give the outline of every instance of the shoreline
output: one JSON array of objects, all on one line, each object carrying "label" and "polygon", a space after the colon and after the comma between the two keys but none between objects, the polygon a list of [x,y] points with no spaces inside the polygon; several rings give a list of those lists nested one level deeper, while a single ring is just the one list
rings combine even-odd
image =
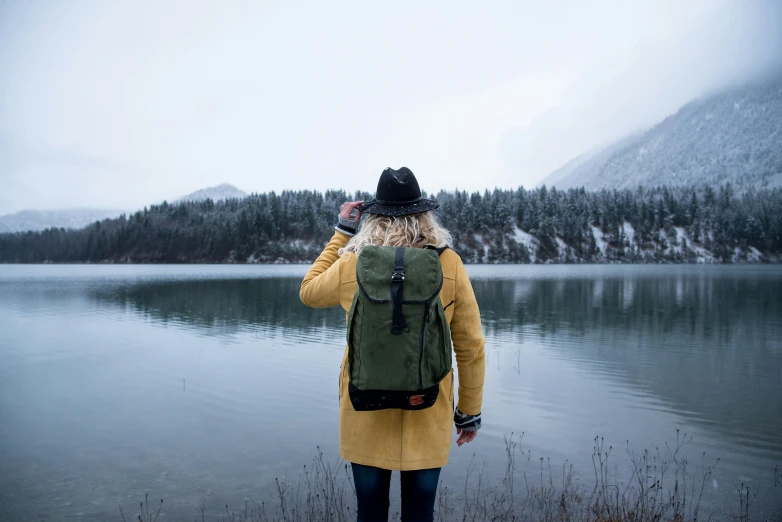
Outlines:
[{"label": "shoreline", "polygon": [[[63,262],[59,261],[55,262],[48,261],[38,262],[8,262],[0,261],[0,266],[7,265],[25,266],[46,265],[64,266],[99,265],[132,265],[137,266],[150,265],[173,266],[203,265],[208,266],[279,266],[283,265],[310,266],[314,261],[256,262],[243,262],[227,261],[217,262],[201,260],[183,262],[147,261],[100,261],[96,262],[86,261]],[[727,266],[734,265],[777,265],[782,264],[782,257],[772,259],[760,260],[720,261],[716,260],[706,261],[682,261],[630,262],[610,260],[604,261],[594,261],[572,262],[567,263],[550,261],[539,263],[486,263],[464,262],[465,266],[547,266],[554,265],[561,266],[574,265],[588,266],[611,265],[646,265],[650,266],[663,265],[701,265],[706,266],[723,265]]]},{"label": "shoreline", "polygon": [[[486,465],[472,461],[466,471],[463,488],[453,488],[440,481],[435,508],[435,521],[510,521],[533,520],[584,522],[658,522],[662,520],[693,522],[700,520],[731,520],[767,522],[782,521],[782,504],[769,507],[767,498],[778,504],[777,488],[782,488],[782,471],[775,465],[771,491],[757,490],[756,479],[727,486],[716,496],[713,474],[721,459],[706,459],[690,468],[684,451],[693,438],[677,430],[676,441],[663,447],[639,450],[609,446],[598,435],[594,439],[592,458],[594,470],[577,470],[567,462],[553,468],[550,459],[535,458],[522,446],[523,436],[504,436],[507,461],[502,478],[490,480]],[[236,510],[229,504],[222,506],[207,506],[206,500],[189,508],[189,512],[199,512],[202,520],[255,522],[312,520],[333,521],[355,520],[356,498],[349,463],[341,460],[327,461],[319,447],[316,457],[299,471],[298,477],[288,480],[287,476],[274,478],[274,491],[268,500],[243,499]],[[175,516],[177,521],[188,519],[163,510],[168,507],[165,499],[150,501],[148,492],[140,505],[140,514],[129,517],[120,504],[121,520],[154,521],[158,514]],[[388,520],[399,520],[400,498],[392,494]],[[616,467],[620,458],[624,469]],[[582,477],[594,477],[582,483]],[[398,479],[398,472],[394,472],[393,481]]]}]

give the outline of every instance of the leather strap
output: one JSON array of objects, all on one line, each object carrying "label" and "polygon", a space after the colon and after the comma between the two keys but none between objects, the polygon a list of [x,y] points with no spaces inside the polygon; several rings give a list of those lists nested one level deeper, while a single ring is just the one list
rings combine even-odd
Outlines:
[{"label": "leather strap", "polygon": [[384,205],[391,206],[403,206],[412,205],[417,203],[425,199],[421,196],[412,200],[402,201],[395,201],[375,199],[373,201],[374,204]]},{"label": "leather strap", "polygon": [[395,258],[394,269],[391,277],[392,281],[391,290],[392,318],[392,324],[391,333],[394,335],[400,335],[408,328],[402,311],[403,291],[403,285],[405,277],[404,258],[404,247],[397,247],[395,253]]}]

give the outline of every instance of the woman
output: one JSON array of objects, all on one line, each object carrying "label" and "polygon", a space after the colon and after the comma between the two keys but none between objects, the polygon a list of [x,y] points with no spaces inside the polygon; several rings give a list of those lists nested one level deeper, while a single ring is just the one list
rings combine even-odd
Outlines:
[{"label": "woman", "polygon": [[[464,266],[456,253],[448,248],[440,255],[444,282],[439,296],[443,304],[453,302],[444,309],[450,328],[459,373],[458,406],[454,411],[453,374],[449,374],[439,383],[439,395],[433,406],[420,410],[389,409],[374,411],[355,411],[348,397],[347,348],[341,365],[339,402],[340,416],[340,452],[343,459],[352,463],[357,498],[359,522],[387,521],[391,470],[401,470],[402,521],[432,521],[440,469],[447,463],[452,439],[452,423],[456,423],[458,447],[475,440],[479,428],[485,368],[484,342],[478,306]],[[416,178],[410,170],[404,167],[398,170],[385,169],[379,181],[375,200],[365,205],[360,201],[342,204],[335,234],[306,275],[301,285],[300,296],[303,303],[311,307],[328,307],[341,305],[347,314],[357,289],[356,262],[364,246],[440,247],[451,246],[451,236],[437,221],[432,212],[440,205],[422,197]],[[359,228],[362,211],[367,217]]]}]

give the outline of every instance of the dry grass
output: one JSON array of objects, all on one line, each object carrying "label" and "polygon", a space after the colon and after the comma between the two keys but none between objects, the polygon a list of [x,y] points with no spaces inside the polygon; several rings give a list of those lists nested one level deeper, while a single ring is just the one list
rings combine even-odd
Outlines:
[{"label": "dry grass", "polygon": [[[442,522],[515,521],[572,522],[694,522],[704,520],[750,522],[782,521],[782,512],[765,513],[759,504],[757,493],[744,484],[737,484],[729,498],[717,499],[729,507],[721,512],[715,511],[713,502],[706,502],[707,488],[718,460],[706,463],[705,453],[695,468],[681,455],[692,438],[678,433],[675,443],[637,453],[628,444],[624,449],[626,463],[624,479],[620,480],[616,460],[617,447],[605,446],[603,438],[595,437],[592,456],[593,470],[588,480],[584,481],[567,461],[555,474],[548,459],[535,459],[522,445],[523,437],[508,436],[505,441],[506,465],[500,482],[491,482],[485,464],[479,467],[474,461],[469,465],[463,489],[458,491],[441,484],[435,509],[435,519]],[[328,463],[319,449],[310,467],[305,466],[295,481],[276,479],[276,491],[270,502],[252,503],[248,501],[236,512],[226,505],[223,514],[209,519],[221,522],[303,522],[307,521],[342,522],[355,520],[355,491],[349,467],[343,462]],[[140,506],[139,522],[156,522],[164,501],[150,509],[148,498]],[[161,519],[206,522],[207,507],[202,503],[194,517],[163,512]],[[782,490],[782,472],[774,467],[774,490]],[[391,513],[390,520],[398,520],[399,513]],[[123,522],[128,522],[121,510]]]}]

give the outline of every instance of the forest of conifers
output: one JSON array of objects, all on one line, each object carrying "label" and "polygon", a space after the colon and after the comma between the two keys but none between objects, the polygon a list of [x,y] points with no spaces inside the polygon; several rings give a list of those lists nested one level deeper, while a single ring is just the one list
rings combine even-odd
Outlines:
[{"label": "forest of conifers", "polygon": [[[547,188],[487,191],[483,193],[441,192],[433,196],[440,204],[439,219],[453,234],[455,251],[468,263],[621,262],[779,262],[782,258],[782,189],[736,192],[727,184],[721,187],[667,188],[590,192],[583,189],[559,190]],[[216,202],[206,201],[155,205],[127,216],[95,223],[81,230],[50,229],[43,231],[0,235],[0,262],[12,263],[127,262],[141,263],[248,262],[313,262],[332,234],[339,205],[346,200],[371,198],[367,193],[284,191]]]}]

